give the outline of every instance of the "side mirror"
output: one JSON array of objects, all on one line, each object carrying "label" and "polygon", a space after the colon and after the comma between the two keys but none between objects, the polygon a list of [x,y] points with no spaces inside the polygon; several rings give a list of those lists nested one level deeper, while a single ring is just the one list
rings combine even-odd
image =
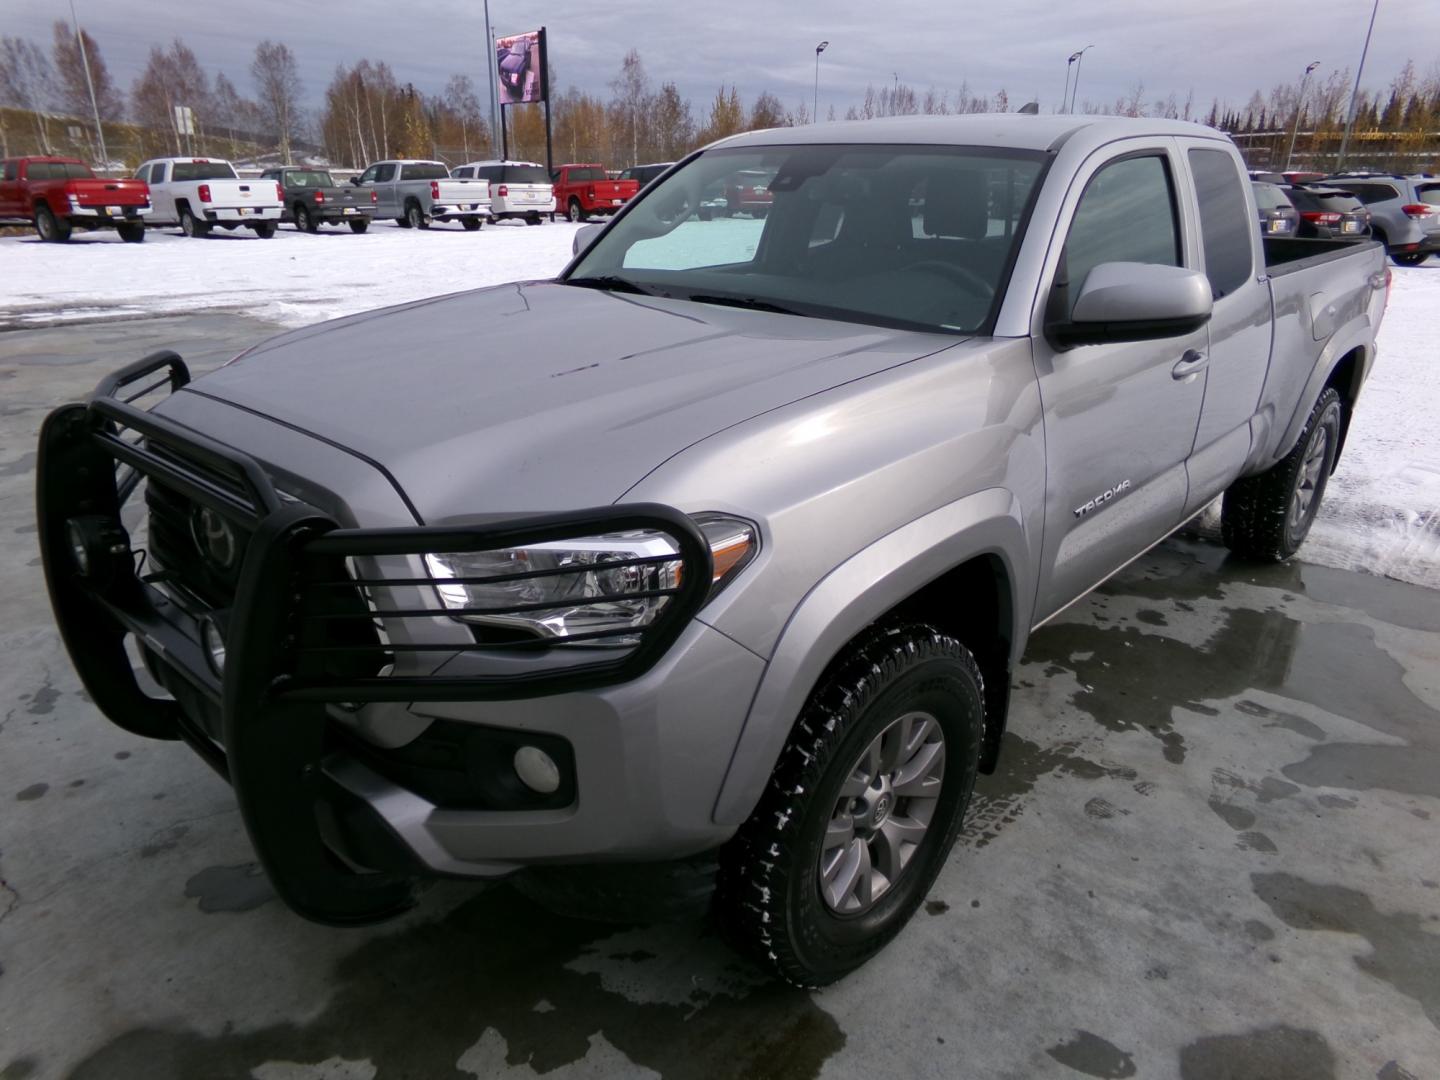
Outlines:
[{"label": "side mirror", "polygon": [[577,257],[592,245],[604,227],[599,224],[591,224],[581,228],[575,233],[572,243],[572,256]]},{"label": "side mirror", "polygon": [[361,177],[358,175],[351,177],[349,181],[351,185],[360,186],[361,182]]},{"label": "side mirror", "polygon": [[1046,329],[1053,344],[1062,349],[1088,344],[1128,342],[1174,337],[1195,331],[1209,321],[1213,310],[1212,290],[1207,277],[1198,271],[1162,265],[1124,262],[1099,263],[1087,274],[1068,320],[1056,322]]}]

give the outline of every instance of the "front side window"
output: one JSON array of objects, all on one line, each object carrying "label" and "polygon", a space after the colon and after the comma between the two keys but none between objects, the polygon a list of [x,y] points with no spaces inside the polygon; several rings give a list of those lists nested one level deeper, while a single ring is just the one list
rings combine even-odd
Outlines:
[{"label": "front side window", "polygon": [[1181,266],[1181,249],[1173,186],[1165,157],[1150,154],[1120,159],[1104,166],[1089,181],[1074,214],[1064,251],[1071,310],[1090,271],[1099,264],[1118,261]]},{"label": "front side window", "polygon": [[1249,278],[1253,265],[1251,226],[1244,198],[1243,183],[1234,159],[1225,151],[1212,149],[1190,149],[1188,154],[1198,202],[1206,272],[1211,284],[1213,298],[1218,299],[1235,291]]},{"label": "front side window", "polygon": [[994,319],[1025,218],[1047,158],[1042,153],[982,148],[878,144],[742,147],[709,150],[646,188],[636,202],[585,254],[566,281],[714,304],[770,310],[838,320],[947,333],[985,333]]},{"label": "front side window", "polygon": [[8,161],[4,163],[3,174],[3,180],[8,181],[15,181],[18,177],[18,163],[15,161]]}]

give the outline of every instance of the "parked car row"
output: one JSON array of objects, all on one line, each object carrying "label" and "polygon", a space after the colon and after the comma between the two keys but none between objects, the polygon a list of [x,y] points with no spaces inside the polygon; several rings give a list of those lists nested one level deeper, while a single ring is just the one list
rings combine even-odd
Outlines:
[{"label": "parked car row", "polygon": [[188,237],[204,237],[215,229],[249,229],[259,238],[271,238],[282,221],[313,234],[325,225],[344,225],[362,234],[376,218],[388,218],[405,228],[427,229],[433,222],[457,222],[468,231],[479,231],[486,220],[521,219],[534,226],[562,211],[574,222],[614,213],[638,193],[642,182],[630,177],[613,180],[601,164],[564,164],[552,173],[536,162],[476,161],[451,169],[439,161],[400,159],[377,161],[346,183],[338,183],[327,169],[296,166],[272,167],[254,179],[242,178],[230,161],[210,158],[157,158],[142,163],[131,180],[98,179],[79,158],[22,157],[0,161],[0,222],[32,224],[42,240],[67,241],[75,228],[115,228],[126,242],[142,242],[147,226],[177,227]]},{"label": "parked car row", "polygon": [[1416,265],[1440,250],[1440,177],[1366,173],[1335,174],[1323,177],[1313,173],[1250,173],[1254,190],[1261,232],[1267,236],[1380,241],[1393,259],[1403,265]]}]

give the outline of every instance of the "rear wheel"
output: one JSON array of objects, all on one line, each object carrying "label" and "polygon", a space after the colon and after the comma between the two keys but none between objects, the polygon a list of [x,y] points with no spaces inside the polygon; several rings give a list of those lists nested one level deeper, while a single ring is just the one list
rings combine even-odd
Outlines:
[{"label": "rear wheel", "polygon": [[1404,266],[1413,266],[1420,265],[1428,258],[1430,253],[1404,253],[1391,256],[1397,264]]},{"label": "rear wheel", "polygon": [[208,235],[210,228],[209,224],[199,220],[188,207],[182,207],[179,212],[179,223],[182,233],[186,236],[192,238],[202,238]]},{"label": "rear wheel", "polygon": [[69,240],[72,229],[69,222],[56,216],[47,205],[41,204],[36,210],[34,224],[37,234],[43,241],[55,243],[63,243]]},{"label": "rear wheel", "polygon": [[412,201],[406,207],[406,219],[409,228],[428,229],[430,224],[429,220],[420,206],[417,202]]},{"label": "rear wheel", "polygon": [[461,219],[462,227],[467,231],[479,231],[483,225],[483,220],[478,217],[465,217]]},{"label": "rear wheel", "polygon": [[268,239],[274,237],[278,225],[274,222],[258,222],[251,226],[256,236],[262,239]]},{"label": "rear wheel", "polygon": [[123,241],[127,243],[142,243],[146,237],[145,225],[136,223],[128,223],[117,226],[117,231]]},{"label": "rear wheel", "polygon": [[872,630],[856,641],[804,708],[754,813],[722,851],[715,899],[721,924],[734,943],[791,984],[812,987],[829,984],[863,964],[899,933],[926,895],[954,843],[975,781],[984,727],[983,681],[974,657],[960,642],[932,626],[902,623]]},{"label": "rear wheel", "polygon": [[1289,454],[1265,472],[1237,480],[1224,495],[1222,507],[1222,536],[1226,545],[1239,556],[1262,561],[1278,561],[1293,555],[1307,536],[1319,508],[1338,452],[1344,406],[1335,388],[1327,387],[1316,403],[1297,442]]},{"label": "rear wheel", "polygon": [[577,198],[572,197],[569,202],[567,210],[567,216],[570,221],[576,223],[582,222],[586,220],[587,215],[580,202]]},{"label": "rear wheel", "polygon": [[396,224],[403,228],[411,228],[412,226],[408,216],[403,216],[395,219]]},{"label": "rear wheel", "polygon": [[294,217],[297,228],[311,234],[318,233],[320,223],[305,205],[297,204],[294,209]]},{"label": "rear wheel", "polygon": [[541,214],[536,213],[528,215],[525,219],[527,226],[538,226],[542,224]]},{"label": "rear wheel", "polygon": [[369,226],[369,220],[352,220],[348,221],[348,226],[353,233],[362,234],[366,232]]}]

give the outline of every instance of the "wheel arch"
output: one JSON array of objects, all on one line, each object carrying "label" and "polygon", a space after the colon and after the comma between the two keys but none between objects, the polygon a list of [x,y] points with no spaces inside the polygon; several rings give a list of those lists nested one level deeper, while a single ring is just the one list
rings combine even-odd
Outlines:
[{"label": "wheel arch", "polygon": [[1296,401],[1294,410],[1263,466],[1267,467],[1285,456],[1296,445],[1312,408],[1326,387],[1334,386],[1345,404],[1339,449],[1343,450],[1350,418],[1375,356],[1374,337],[1375,327],[1368,319],[1360,318],[1346,325],[1331,338],[1312,369],[1302,392]]},{"label": "wheel arch", "polygon": [[1034,593],[1029,546],[1018,499],[1009,491],[995,487],[944,506],[878,540],[833,570],[806,595],[787,621],[755,694],[715,805],[715,823],[738,825],[750,815],[804,704],[858,635],[877,621],[896,616],[928,621],[953,634],[975,654],[986,680],[987,729],[980,767],[992,771],[1004,727],[1011,671],[1023,649],[1029,612],[1024,598]]},{"label": "wheel arch", "polygon": [[1321,390],[1332,387],[1338,392],[1343,404],[1340,435],[1333,465],[1337,466],[1344,449],[1352,415],[1369,366],[1365,348],[1356,347],[1343,355],[1330,371]]}]

